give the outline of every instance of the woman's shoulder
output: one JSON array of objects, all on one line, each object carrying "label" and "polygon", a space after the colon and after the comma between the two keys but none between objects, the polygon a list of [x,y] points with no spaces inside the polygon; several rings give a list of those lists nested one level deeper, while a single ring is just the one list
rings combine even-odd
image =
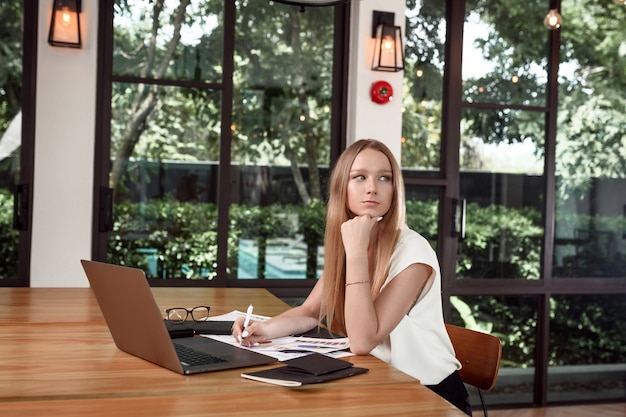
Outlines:
[{"label": "woman's shoulder", "polygon": [[428,241],[420,234],[405,225],[400,231],[400,235],[397,243],[391,258],[389,276],[391,279],[412,264],[419,263],[431,266],[438,274],[439,268],[437,256],[434,250]]},{"label": "woman's shoulder", "polygon": [[431,246],[427,239],[417,232],[409,227],[408,225],[404,225],[400,230],[400,234],[398,240],[398,244],[412,246],[417,244]]},{"label": "woman's shoulder", "polygon": [[400,231],[400,234],[392,257],[398,259],[411,260],[411,263],[418,261],[429,264],[437,260],[434,250],[428,240],[420,234],[409,227],[405,225]]}]

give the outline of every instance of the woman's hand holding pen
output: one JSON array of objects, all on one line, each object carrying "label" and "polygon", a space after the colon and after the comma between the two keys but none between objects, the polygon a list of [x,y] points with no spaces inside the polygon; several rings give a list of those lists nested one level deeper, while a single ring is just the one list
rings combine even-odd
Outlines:
[{"label": "woman's hand holding pen", "polygon": [[277,316],[267,320],[254,321],[250,320],[248,326],[244,326],[245,322],[245,317],[239,317],[234,321],[232,329],[232,335],[237,342],[246,347],[251,347],[260,344],[268,342],[276,338],[294,334],[299,334],[310,330],[318,324],[319,311],[315,309],[311,310],[310,306],[305,302],[304,304],[287,310]]},{"label": "woman's hand holding pen", "polygon": [[247,347],[251,347],[257,343],[263,342],[267,340],[264,330],[265,326],[265,322],[254,321],[250,321],[247,327],[244,330],[244,318],[237,318],[234,322],[232,330],[232,334],[236,341],[242,345]]}]

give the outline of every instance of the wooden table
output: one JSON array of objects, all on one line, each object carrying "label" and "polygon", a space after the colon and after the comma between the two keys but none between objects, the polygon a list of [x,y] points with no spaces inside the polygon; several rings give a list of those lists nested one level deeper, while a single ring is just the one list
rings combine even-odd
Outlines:
[{"label": "wooden table", "polygon": [[[371,356],[349,357],[355,365],[369,368],[371,372],[346,379],[292,389],[247,380],[240,377],[241,369],[187,376],[183,376],[122,352],[115,347],[90,288],[57,289],[0,288],[0,416],[131,416],[135,417],[176,416],[359,416],[465,416],[460,411],[410,377]],[[210,305],[212,315],[227,313],[235,309],[244,310],[251,301],[257,314],[274,316],[288,307],[264,289],[222,288],[154,288],[153,292],[160,307]]]}]

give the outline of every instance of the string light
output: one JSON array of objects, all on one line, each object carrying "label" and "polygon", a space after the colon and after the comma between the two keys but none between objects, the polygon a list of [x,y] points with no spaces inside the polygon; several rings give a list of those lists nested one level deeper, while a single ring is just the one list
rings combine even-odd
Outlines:
[{"label": "string light", "polygon": [[559,29],[562,23],[562,18],[560,14],[557,9],[551,9],[544,19],[544,24],[548,29],[553,30]]}]

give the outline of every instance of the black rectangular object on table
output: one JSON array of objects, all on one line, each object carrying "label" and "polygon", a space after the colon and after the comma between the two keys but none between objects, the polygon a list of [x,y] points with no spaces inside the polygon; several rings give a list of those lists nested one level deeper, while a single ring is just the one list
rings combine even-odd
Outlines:
[{"label": "black rectangular object on table", "polygon": [[285,366],[278,367],[260,371],[248,373],[242,373],[241,377],[257,381],[290,387],[296,387],[307,384],[319,383],[344,378],[368,372],[368,368],[354,367],[352,363],[320,354],[316,353],[312,353],[301,357],[287,360],[282,362]]},{"label": "black rectangular object on table", "polygon": [[169,333],[172,338],[193,336],[195,334],[230,335],[232,332],[233,321],[217,321],[209,320],[200,322],[188,321],[181,323],[175,323],[168,320],[164,320]]}]

